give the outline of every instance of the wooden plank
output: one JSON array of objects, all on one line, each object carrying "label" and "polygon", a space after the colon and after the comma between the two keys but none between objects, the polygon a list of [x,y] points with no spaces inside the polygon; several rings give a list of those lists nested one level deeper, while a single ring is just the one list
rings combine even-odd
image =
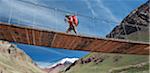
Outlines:
[{"label": "wooden plank", "polygon": [[0,39],[3,40],[5,39],[4,35],[6,34],[3,34],[3,30],[1,29],[0,29]]},{"label": "wooden plank", "polygon": [[89,50],[93,48],[89,48],[90,44],[95,40],[91,38],[83,38],[81,37],[80,43],[77,44],[76,48],[80,50],[82,49],[87,50]]},{"label": "wooden plank", "polygon": [[107,43],[107,41],[95,39],[91,44],[89,47],[89,49],[93,52],[97,50],[101,49],[102,45],[105,45],[103,44]]},{"label": "wooden plank", "polygon": [[121,46],[117,48],[112,51],[114,53],[121,53],[125,54],[128,53],[127,50],[135,45],[132,43],[124,43],[119,45],[121,45]]},{"label": "wooden plank", "polygon": [[[111,52],[113,48],[114,49],[119,47],[118,46],[120,47],[120,43],[119,42],[109,41],[107,43],[100,47],[101,51]],[[111,48],[111,49],[110,50],[110,48]]]},{"label": "wooden plank", "polygon": [[29,36],[28,29],[25,29],[26,34],[27,44],[30,44],[30,40]]},{"label": "wooden plank", "polygon": [[105,44],[109,42],[105,40],[96,40],[98,41],[102,41],[98,44],[100,45],[95,46],[97,45],[94,46],[97,48],[93,49],[94,53],[96,51],[101,51],[102,53],[101,47],[105,45]]},{"label": "wooden plank", "polygon": [[8,31],[9,29],[10,31],[12,36],[15,38],[16,42],[21,43],[27,44],[26,33],[26,31],[24,29],[12,27],[9,27]]},{"label": "wooden plank", "polygon": [[[5,35],[5,34],[4,32],[3,34],[4,30],[0,28],[0,40],[6,40]],[[0,27],[1,27],[1,26],[0,25]]]},{"label": "wooden plank", "polygon": [[35,31],[35,43],[36,45],[40,45],[41,42],[40,41],[41,38],[40,35],[41,32],[39,31]]},{"label": "wooden plank", "polygon": [[10,28],[6,26],[3,27],[0,27],[1,31],[0,29],[1,33],[1,34],[4,40],[8,40],[12,42],[13,41],[14,41],[11,34],[9,33],[12,31],[8,30]]},{"label": "wooden plank", "polygon": [[51,32],[46,32],[42,31],[41,41],[41,45],[48,46],[46,47],[51,47],[51,42],[52,44],[53,38],[55,33]]},{"label": "wooden plank", "polygon": [[[27,29],[27,32],[25,33],[28,33],[29,41],[30,43],[28,44],[32,45],[35,43],[33,43],[33,39],[32,30],[31,29]],[[27,40],[28,40],[28,39],[27,38]]]},{"label": "wooden plank", "polygon": [[33,40],[33,45],[36,45],[35,36],[36,38],[35,34],[35,30],[32,30],[32,39],[33,37],[32,42]]},{"label": "wooden plank", "polygon": [[[132,54],[136,53],[141,54],[145,54],[143,53],[148,54],[149,52],[146,53],[146,51],[149,51],[143,48],[146,48],[148,46],[146,45],[142,45],[140,44],[138,45],[133,46],[129,51],[128,49],[128,53]],[[141,49],[142,47],[143,49]]]}]

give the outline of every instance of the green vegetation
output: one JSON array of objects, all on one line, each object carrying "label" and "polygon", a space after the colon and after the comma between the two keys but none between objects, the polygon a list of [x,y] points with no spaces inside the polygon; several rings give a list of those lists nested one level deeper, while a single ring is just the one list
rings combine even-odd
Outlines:
[{"label": "green vegetation", "polygon": [[[92,57],[93,56],[99,57],[106,56],[108,57],[106,58],[105,58],[103,62],[99,62],[97,65],[94,61],[88,62],[90,63],[82,64],[78,63],[69,70],[65,72],[68,73],[142,73],[146,72],[148,73],[148,66],[150,65],[146,62],[148,62],[148,56],[144,55],[128,55],[118,54],[120,55],[116,54],[112,54],[100,53],[92,53],[87,56],[82,59],[87,59]],[[141,63],[147,63],[146,65],[142,66],[143,67],[137,68],[135,67],[136,68],[130,67],[132,68],[127,68],[124,72],[124,69],[119,69],[119,68],[128,66],[132,65],[130,66],[134,65],[133,66]],[[115,57],[117,57],[120,56],[120,58],[116,61],[115,62]],[[113,70],[115,71],[109,72],[114,69],[115,69],[118,68],[118,70]]]},{"label": "green vegetation", "polygon": [[122,72],[127,73],[149,73],[149,69],[148,71],[149,67],[149,66],[150,65],[146,64],[141,67],[130,67],[125,69],[115,70],[110,73],[118,73]]},{"label": "green vegetation", "polygon": [[[135,32],[129,35],[128,34],[128,39],[130,39],[136,41],[137,41],[150,42],[149,33],[148,31],[138,31],[140,32]],[[148,29],[147,28],[147,30],[148,30]]]}]

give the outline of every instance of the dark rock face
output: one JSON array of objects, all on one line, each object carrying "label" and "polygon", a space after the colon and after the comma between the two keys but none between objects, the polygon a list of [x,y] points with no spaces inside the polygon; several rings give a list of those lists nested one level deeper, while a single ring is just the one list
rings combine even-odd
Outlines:
[{"label": "dark rock face", "polygon": [[103,62],[105,59],[109,58],[109,56],[107,55],[105,55],[101,53],[92,53],[92,55],[90,57],[86,58],[82,58],[75,62],[78,64],[87,64],[93,62],[94,64],[98,64]]},{"label": "dark rock face", "polygon": [[109,34],[105,37],[112,38],[117,38],[124,39],[126,38],[125,35],[129,35],[138,31],[147,31],[148,33],[148,30],[150,19],[149,20],[150,12],[149,8],[150,2],[150,1],[147,1],[147,2],[131,12],[121,23],[121,24],[115,27],[110,34]]}]

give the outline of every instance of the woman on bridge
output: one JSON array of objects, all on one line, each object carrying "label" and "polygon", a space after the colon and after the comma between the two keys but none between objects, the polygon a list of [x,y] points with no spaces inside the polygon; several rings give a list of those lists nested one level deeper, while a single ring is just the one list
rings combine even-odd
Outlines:
[{"label": "woman on bridge", "polygon": [[77,33],[75,27],[77,27],[79,22],[78,21],[77,16],[73,15],[65,15],[65,22],[68,22],[69,26],[69,27],[66,32],[66,33],[71,32],[72,29],[75,33],[76,35]]}]

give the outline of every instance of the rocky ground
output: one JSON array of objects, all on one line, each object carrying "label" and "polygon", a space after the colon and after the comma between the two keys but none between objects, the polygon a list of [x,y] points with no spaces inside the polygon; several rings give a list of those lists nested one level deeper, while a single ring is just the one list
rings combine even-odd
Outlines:
[{"label": "rocky ground", "polygon": [[46,73],[44,72],[38,68],[38,67],[33,64],[35,63],[33,63],[31,58],[21,50],[15,46],[15,45],[5,41],[0,40],[0,73]]}]

